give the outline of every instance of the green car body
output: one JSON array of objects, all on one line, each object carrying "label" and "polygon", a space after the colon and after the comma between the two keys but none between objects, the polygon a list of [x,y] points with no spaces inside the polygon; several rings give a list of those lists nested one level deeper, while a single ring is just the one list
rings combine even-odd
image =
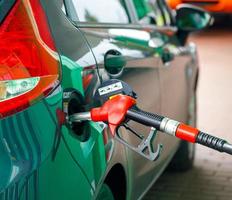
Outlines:
[{"label": "green car body", "polygon": [[[4,135],[1,137],[16,137],[12,140],[12,145],[18,145],[18,152],[15,150],[15,157],[22,160],[26,160],[33,165],[29,174],[25,162],[23,167],[27,174],[25,175],[21,174],[13,181],[11,177],[14,170],[14,164],[9,160],[5,150],[1,150],[1,154],[7,158],[1,160],[1,164],[5,177],[1,177],[1,187],[8,187],[2,192],[0,197],[3,199],[9,198],[15,200],[18,195],[20,199],[76,199],[77,197],[81,199],[92,199],[96,185],[99,184],[101,178],[106,168],[105,151],[102,134],[103,128],[95,123],[91,122],[88,124],[90,133],[90,137],[87,142],[77,142],[70,132],[70,130],[65,127],[62,128],[63,139],[59,145],[59,148],[55,159],[52,158],[57,131],[56,110],[62,107],[63,93],[61,89],[56,94],[32,106],[27,110],[8,118],[1,120],[1,131]],[[65,57],[61,57],[63,76],[67,77],[67,81],[61,85],[74,88],[83,93],[81,73],[82,69],[75,63]],[[19,155],[27,153],[24,159]],[[80,167],[75,163],[75,159],[79,161]]]},{"label": "green car body", "polygon": [[[118,65],[125,65],[124,71],[119,78],[129,83],[139,95],[138,103],[147,110],[169,116],[185,122],[195,119],[195,94],[198,70],[197,52],[194,45],[183,47],[183,39],[174,24],[172,15],[166,6],[161,3],[160,7],[166,11],[169,16],[169,21],[162,15],[158,16],[155,25],[151,16],[154,10],[146,0],[136,10],[132,3],[139,5],[139,1],[127,0],[119,5],[124,7],[129,19],[127,23],[96,22],[92,15],[88,16],[89,21],[75,21],[76,17],[75,8],[71,0],[48,1],[42,0],[40,2],[44,10],[58,51],[61,75],[60,84],[52,93],[29,106],[28,108],[0,120],[0,164],[2,173],[0,173],[0,200],[29,199],[47,200],[54,199],[59,200],[66,199],[70,200],[79,199],[137,199],[142,197],[152,184],[160,175],[171,160],[179,146],[180,142],[160,133],[154,144],[163,143],[164,149],[160,158],[153,163],[143,158],[125,147],[112,138],[106,124],[102,123],[89,122],[82,124],[77,124],[73,127],[59,124],[59,111],[66,110],[70,114],[94,107],[93,95],[100,82],[113,77],[104,68],[106,64],[114,68]],[[112,50],[120,52],[126,57],[116,60],[105,60],[104,55]],[[64,102],[64,94],[71,94],[68,102]],[[133,124],[134,127],[143,132],[148,130]],[[128,137],[128,141],[135,142],[133,138]],[[29,4],[28,0],[19,3]],[[4,19],[0,14],[0,20]],[[125,130],[121,131],[126,134]]]}]

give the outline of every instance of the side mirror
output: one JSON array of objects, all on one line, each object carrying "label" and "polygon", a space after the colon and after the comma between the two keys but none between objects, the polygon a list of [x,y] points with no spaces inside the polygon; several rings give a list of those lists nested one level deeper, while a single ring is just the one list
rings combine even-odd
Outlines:
[{"label": "side mirror", "polygon": [[212,24],[213,20],[212,16],[206,11],[205,10],[198,7],[186,4],[180,4],[177,8],[176,13],[177,11],[176,18],[176,22],[177,26],[180,30],[189,32],[193,31],[197,31],[207,27],[208,26]]}]

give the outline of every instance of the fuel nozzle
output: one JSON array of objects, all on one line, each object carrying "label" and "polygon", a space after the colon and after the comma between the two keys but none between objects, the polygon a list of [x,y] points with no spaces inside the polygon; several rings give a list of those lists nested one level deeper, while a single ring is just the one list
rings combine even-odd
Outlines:
[{"label": "fuel nozzle", "polygon": [[127,111],[134,105],[136,104],[136,101],[132,97],[124,95],[119,94],[112,97],[107,101],[100,107],[91,109],[91,111],[89,112],[78,113],[74,114],[69,117],[69,121],[74,122],[80,121],[91,120],[97,122],[102,121],[108,123],[110,129],[113,136],[114,136],[116,128],[120,126],[121,123],[125,120]]},{"label": "fuel nozzle", "polygon": [[94,98],[95,102],[101,106],[93,108],[88,112],[82,112],[71,115],[67,119],[69,123],[75,122],[79,122],[89,120],[96,121],[94,122],[102,121],[108,123],[112,134],[114,136],[116,128],[125,120],[126,113],[130,108],[136,104],[136,98],[137,98],[136,94],[130,86],[126,83],[122,81],[116,79],[112,79],[102,83],[95,93]]},{"label": "fuel nozzle", "polygon": [[[157,150],[154,152],[153,141],[155,139],[157,131],[167,134],[192,143],[198,143],[218,151],[227,153],[232,155],[232,145],[225,140],[200,131],[200,130],[177,121],[157,114],[144,111],[138,108],[136,104],[136,96],[130,86],[124,82],[117,80],[110,80],[99,87],[96,93],[95,98],[103,104],[100,107],[91,109],[90,112],[76,113],[69,117],[69,121],[72,122],[90,120],[97,122],[102,121],[108,124],[113,137],[128,147],[150,160],[155,160],[158,158],[162,148],[162,144],[158,144]],[[118,129],[121,125],[122,126],[135,136],[141,140],[140,144],[136,146],[128,143],[122,138]],[[139,134],[131,127],[126,123],[131,120],[143,125],[151,127],[151,131],[146,138],[144,134]]]},{"label": "fuel nozzle", "polygon": [[[162,145],[160,143],[155,150],[153,146],[153,142],[156,136],[157,132],[155,128],[151,127],[150,131],[147,137],[143,134],[137,133],[133,128],[129,126],[126,122],[128,120],[127,115],[128,110],[129,110],[136,105],[136,100],[130,96],[119,94],[113,96],[108,100],[100,107],[91,109],[91,112],[79,113],[74,114],[69,117],[69,121],[74,122],[86,120],[91,120],[97,122],[102,121],[108,124],[111,133],[114,138],[132,150],[136,152],[146,158],[152,161],[158,159],[162,149]],[[124,140],[120,133],[118,129],[121,125],[126,129],[132,134],[140,140],[138,145],[129,144],[126,140]]]}]

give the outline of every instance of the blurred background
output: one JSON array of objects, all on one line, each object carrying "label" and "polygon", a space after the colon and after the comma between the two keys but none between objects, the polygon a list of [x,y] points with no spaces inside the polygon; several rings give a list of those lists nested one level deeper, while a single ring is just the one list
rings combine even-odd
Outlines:
[{"label": "blurred background", "polygon": [[[191,35],[189,40],[197,44],[200,61],[200,75],[198,89],[198,122],[197,126],[202,130],[206,130],[226,139],[232,142],[232,133],[231,129],[232,125],[232,54],[232,15],[214,15],[215,19],[214,25],[206,30]],[[232,199],[232,158],[228,155],[219,153],[197,145],[194,168],[188,172],[180,173],[166,171],[158,181],[153,186],[144,199],[147,200],[151,199],[160,200],[228,200]]]}]

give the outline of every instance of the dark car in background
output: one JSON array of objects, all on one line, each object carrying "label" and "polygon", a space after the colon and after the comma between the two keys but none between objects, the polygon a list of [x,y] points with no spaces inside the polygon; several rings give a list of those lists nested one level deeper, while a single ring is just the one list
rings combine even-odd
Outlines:
[{"label": "dark car in background", "polygon": [[[163,148],[159,158],[153,162],[139,155],[114,139],[105,123],[84,122],[63,125],[62,120],[63,111],[68,115],[79,112],[86,111],[95,106],[93,96],[98,86],[103,82],[112,78],[118,78],[130,84],[138,96],[138,103],[141,108],[148,111],[158,113],[177,120],[194,125],[196,118],[196,92],[198,72],[197,50],[195,45],[186,43],[187,36],[192,31],[200,30],[208,25],[211,17],[203,11],[190,6],[181,6],[174,17],[165,1],[126,0],[0,0],[0,110],[1,114],[0,125],[0,199],[39,199],[44,200],[57,199],[138,199],[142,197],[153,183],[170,163],[170,167],[177,170],[186,170],[192,167],[194,156],[194,146],[180,141],[169,136],[158,133],[154,141],[155,149],[158,144],[162,144]],[[121,132],[131,144],[137,143],[125,128],[120,128]],[[142,133],[148,133],[148,129],[132,123],[132,127]],[[115,66],[123,68],[115,71]]]}]

